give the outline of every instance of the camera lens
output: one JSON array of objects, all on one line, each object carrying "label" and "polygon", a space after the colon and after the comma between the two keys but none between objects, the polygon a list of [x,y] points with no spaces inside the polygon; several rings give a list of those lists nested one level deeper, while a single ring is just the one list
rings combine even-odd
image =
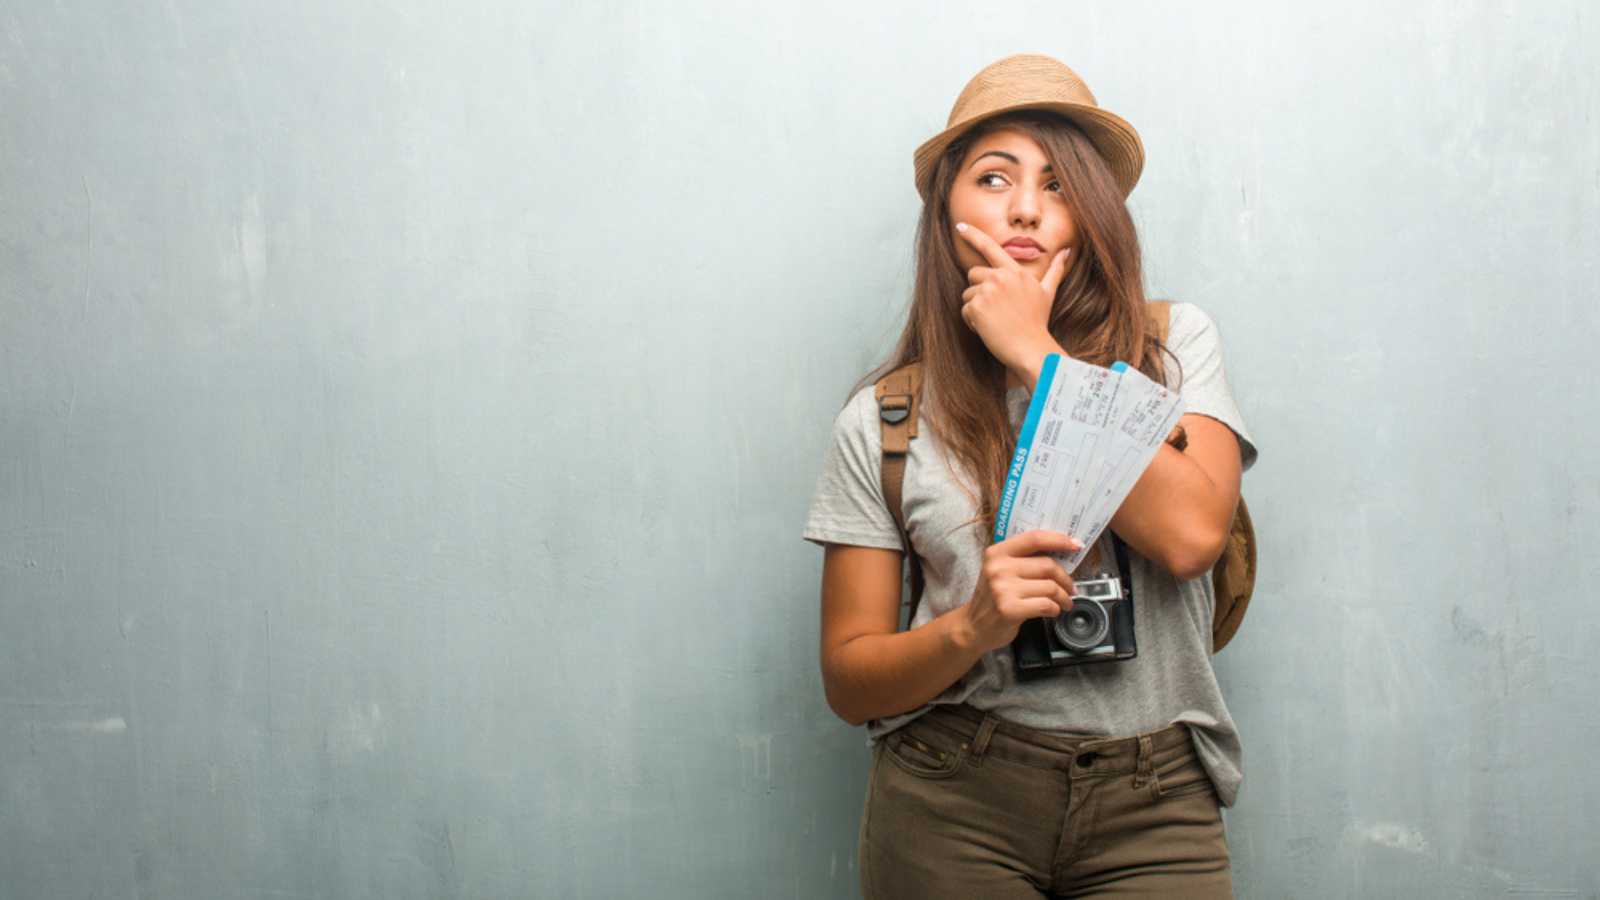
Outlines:
[{"label": "camera lens", "polygon": [[1054,632],[1066,649],[1075,652],[1085,652],[1101,645],[1109,632],[1109,618],[1104,608],[1100,603],[1079,598],[1070,610],[1059,615],[1054,622]]}]

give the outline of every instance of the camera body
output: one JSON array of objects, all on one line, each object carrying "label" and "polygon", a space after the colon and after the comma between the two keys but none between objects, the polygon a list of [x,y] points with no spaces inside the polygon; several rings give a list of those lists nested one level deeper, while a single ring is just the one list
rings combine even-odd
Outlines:
[{"label": "camera body", "polygon": [[1131,583],[1125,578],[1101,573],[1093,578],[1074,582],[1075,591],[1070,609],[1056,616],[1031,619],[1022,624],[1011,644],[1018,681],[1042,676],[1062,667],[1129,659],[1137,656]]}]

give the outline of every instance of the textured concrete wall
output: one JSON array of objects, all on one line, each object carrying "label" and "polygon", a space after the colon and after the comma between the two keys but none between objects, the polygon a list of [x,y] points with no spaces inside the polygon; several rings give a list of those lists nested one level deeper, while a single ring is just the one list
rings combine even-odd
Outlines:
[{"label": "textured concrete wall", "polygon": [[0,3],[0,887],[5,898],[853,897],[865,739],[827,712],[816,667],[818,552],[797,536],[832,416],[848,387],[888,346],[908,293],[915,202],[909,158],[977,68],[1012,51],[1061,57],[1143,133],[1150,161],[1132,202],[1147,250],[1150,293],[1199,302],[1221,324],[1234,387],[1263,454],[1243,485],[1262,535],[1261,579],[1249,622],[1218,665],[1247,746],[1245,789],[1228,819],[1241,897],[1599,895],[1595,583],[1600,532],[1600,390],[1591,374],[1600,296],[1600,18],[1591,4],[1057,4],[1038,7],[816,4],[31,3]]}]

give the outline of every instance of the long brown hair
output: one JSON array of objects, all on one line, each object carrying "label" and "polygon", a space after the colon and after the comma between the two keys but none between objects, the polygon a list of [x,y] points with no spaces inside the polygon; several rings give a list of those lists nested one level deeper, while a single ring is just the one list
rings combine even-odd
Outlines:
[{"label": "long brown hair", "polygon": [[961,318],[962,293],[968,286],[966,271],[956,256],[948,199],[961,163],[974,141],[989,131],[1008,125],[1029,135],[1038,143],[1054,169],[1079,238],[1051,308],[1048,327],[1055,340],[1075,359],[1104,367],[1123,360],[1157,382],[1164,382],[1163,348],[1147,319],[1138,237],[1124,197],[1106,163],[1084,133],[1062,116],[1023,110],[987,120],[952,143],[935,166],[932,185],[916,229],[914,287],[907,322],[889,358],[857,382],[850,394],[910,362],[922,363],[921,414],[978,491],[962,485],[975,504],[984,527],[977,537],[986,544],[993,530],[1000,495],[1016,442],[1005,399],[1006,370]]}]

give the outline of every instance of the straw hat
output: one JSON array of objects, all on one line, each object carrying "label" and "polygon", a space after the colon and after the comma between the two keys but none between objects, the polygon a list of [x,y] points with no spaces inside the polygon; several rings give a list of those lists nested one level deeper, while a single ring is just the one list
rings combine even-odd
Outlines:
[{"label": "straw hat", "polygon": [[1045,109],[1066,117],[1083,130],[1105,160],[1126,197],[1140,178],[1144,157],[1142,143],[1135,129],[1125,120],[1100,108],[1088,87],[1076,73],[1055,58],[1038,54],[1016,54],[1000,59],[978,72],[961,92],[951,110],[945,130],[922,144],[914,152],[916,188],[926,202],[936,162],[951,142],[978,123],[1005,112],[1021,109]]}]

